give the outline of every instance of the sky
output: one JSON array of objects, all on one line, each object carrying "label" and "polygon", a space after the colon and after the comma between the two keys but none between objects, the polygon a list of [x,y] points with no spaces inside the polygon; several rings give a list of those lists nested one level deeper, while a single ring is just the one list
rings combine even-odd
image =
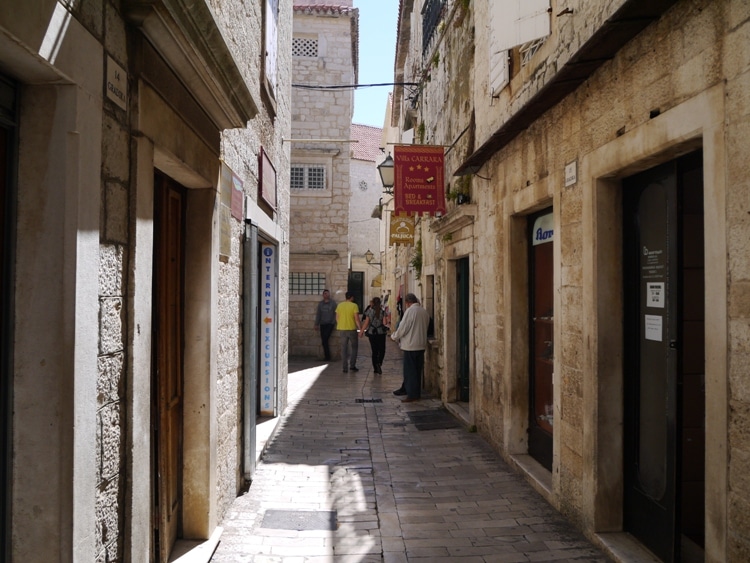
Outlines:
[{"label": "sky", "polygon": [[[359,84],[392,83],[394,78],[394,64],[398,10],[399,0],[354,0],[354,7],[359,8]],[[392,85],[382,87],[358,88],[355,92],[354,123],[379,127],[383,126],[388,93],[392,91]]]}]

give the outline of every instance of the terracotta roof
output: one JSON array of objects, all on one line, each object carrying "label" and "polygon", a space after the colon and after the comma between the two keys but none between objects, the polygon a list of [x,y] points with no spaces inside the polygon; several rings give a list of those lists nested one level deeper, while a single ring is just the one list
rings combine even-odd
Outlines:
[{"label": "terracotta roof", "polygon": [[382,129],[375,127],[353,123],[351,126],[351,138],[360,142],[352,143],[352,158],[360,160],[375,162],[382,154],[380,150],[382,135]]}]

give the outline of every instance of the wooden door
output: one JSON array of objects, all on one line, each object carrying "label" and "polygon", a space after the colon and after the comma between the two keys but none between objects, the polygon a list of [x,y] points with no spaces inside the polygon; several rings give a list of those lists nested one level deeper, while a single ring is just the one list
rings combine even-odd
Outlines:
[{"label": "wooden door", "polygon": [[458,378],[459,400],[467,403],[470,398],[470,330],[469,326],[470,320],[469,310],[470,304],[469,269],[469,258],[462,258],[456,262],[457,312],[456,320],[457,324],[456,336],[457,352],[457,372]]},{"label": "wooden door", "polygon": [[0,561],[10,561],[10,508],[12,441],[12,355],[13,295],[13,250],[15,238],[14,234],[16,219],[14,200],[15,200],[16,126],[16,86],[0,75]]},{"label": "wooden door", "polygon": [[154,255],[155,273],[154,309],[156,382],[155,389],[156,412],[155,421],[156,425],[157,501],[157,540],[159,560],[165,563],[177,538],[181,535],[182,483],[183,387],[183,248],[185,190],[167,177],[157,174],[155,178],[155,251]]},{"label": "wooden door", "polygon": [[553,448],[553,398],[554,352],[553,247],[554,233],[552,212],[548,210],[529,218],[529,310],[530,314],[529,325],[529,408],[528,453],[548,470],[552,470]]}]

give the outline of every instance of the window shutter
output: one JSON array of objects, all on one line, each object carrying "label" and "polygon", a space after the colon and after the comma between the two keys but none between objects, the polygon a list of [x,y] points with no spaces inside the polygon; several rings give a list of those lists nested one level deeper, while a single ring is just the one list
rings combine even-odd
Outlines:
[{"label": "window shutter", "polygon": [[518,9],[518,16],[515,23],[516,33],[516,40],[512,46],[514,47],[549,35],[551,31],[549,10],[550,4],[549,0],[516,0]]},{"label": "window shutter", "polygon": [[517,0],[491,0],[490,5],[490,71],[489,82],[490,94],[494,97],[509,82],[508,53],[510,38],[513,33],[513,20],[511,16],[511,5],[517,5]]},{"label": "window shutter", "polygon": [[277,76],[277,60],[278,38],[278,0],[266,0],[265,23],[265,77],[273,95],[275,95]]},{"label": "window shutter", "polygon": [[489,84],[491,96],[495,97],[504,87],[509,81],[508,50],[502,49],[496,52],[491,46],[490,61],[490,79]]},{"label": "window shutter", "polygon": [[490,91],[493,96],[506,85],[509,79],[508,64],[508,50],[512,48],[545,36],[550,34],[549,0],[490,0]]}]

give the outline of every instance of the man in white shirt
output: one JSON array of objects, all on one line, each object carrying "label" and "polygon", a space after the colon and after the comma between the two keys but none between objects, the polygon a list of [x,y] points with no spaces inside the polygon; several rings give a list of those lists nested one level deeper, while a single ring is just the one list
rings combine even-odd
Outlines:
[{"label": "man in white shirt", "polygon": [[401,388],[393,392],[397,395],[407,395],[401,402],[411,402],[418,401],[421,397],[421,378],[424,365],[424,355],[427,344],[427,335],[430,318],[429,314],[421,305],[418,299],[413,293],[408,293],[404,299],[406,309],[397,329],[391,336],[394,341],[398,342],[403,353],[403,372],[404,380]]}]

